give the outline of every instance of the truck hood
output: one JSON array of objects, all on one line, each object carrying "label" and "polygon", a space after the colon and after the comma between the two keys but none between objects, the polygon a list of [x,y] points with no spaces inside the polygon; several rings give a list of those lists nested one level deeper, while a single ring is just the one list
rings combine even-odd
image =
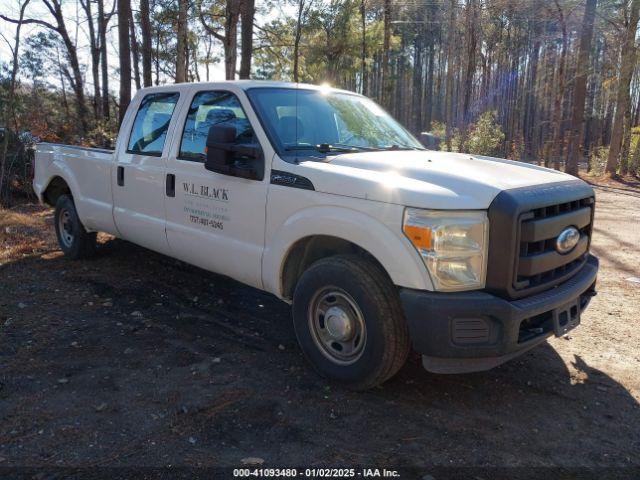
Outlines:
[{"label": "truck hood", "polygon": [[301,161],[296,167],[294,173],[305,176],[313,183],[315,190],[321,192],[421,208],[442,209],[486,209],[501,190],[566,181],[576,178],[554,170],[525,163],[490,157],[465,154],[433,151],[385,151],[343,154],[328,158],[324,161]]}]

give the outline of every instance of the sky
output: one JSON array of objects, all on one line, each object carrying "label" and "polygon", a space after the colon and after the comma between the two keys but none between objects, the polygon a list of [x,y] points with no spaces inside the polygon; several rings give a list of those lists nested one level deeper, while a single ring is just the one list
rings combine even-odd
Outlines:
[{"label": "sky", "polygon": [[[86,21],[76,24],[76,18],[84,19],[84,14],[78,0],[65,0],[63,4],[63,11],[68,29],[71,37],[76,39],[79,59],[80,63],[88,67],[90,63],[90,54]],[[114,69],[118,65],[117,46],[117,18],[114,17],[109,25],[108,40],[108,49],[111,86],[116,85],[119,79]],[[13,47],[16,25],[0,19],[0,62],[7,64],[11,61],[12,55],[7,39]],[[27,8],[25,18],[41,18],[45,20],[51,20],[51,15],[43,4],[38,0],[31,0]],[[19,15],[19,9],[24,0],[0,0],[0,11],[6,16],[17,19]],[[219,53],[220,61],[210,65],[210,81],[225,80],[224,64],[220,42],[216,42]],[[23,25],[21,37],[23,39],[45,29],[37,25]],[[277,9],[266,14],[257,14],[256,21],[260,23],[268,21],[279,14]],[[88,70],[85,74],[86,90],[92,92],[93,86],[92,76]],[[205,68],[202,64],[200,68],[200,77],[205,79]],[[54,78],[49,78],[50,82],[57,85],[58,81]],[[111,6],[110,0],[106,0],[106,10]],[[137,2],[133,1],[132,8],[137,9]],[[135,91],[135,85],[131,86]]]}]

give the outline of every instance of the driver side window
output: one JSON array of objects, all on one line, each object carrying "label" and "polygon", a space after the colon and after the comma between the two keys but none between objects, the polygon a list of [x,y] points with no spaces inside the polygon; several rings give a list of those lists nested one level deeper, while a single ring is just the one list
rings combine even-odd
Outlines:
[{"label": "driver side window", "polygon": [[206,158],[205,151],[206,141],[210,127],[214,125],[221,124],[233,126],[236,130],[235,144],[245,144],[256,143],[254,132],[238,99],[233,93],[224,91],[198,92],[193,99],[186,119],[181,141],[178,159],[204,162]]}]

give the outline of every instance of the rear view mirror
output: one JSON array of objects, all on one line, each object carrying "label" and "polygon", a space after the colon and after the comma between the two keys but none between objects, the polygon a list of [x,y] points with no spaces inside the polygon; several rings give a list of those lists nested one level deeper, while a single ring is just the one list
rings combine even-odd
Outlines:
[{"label": "rear view mirror", "polygon": [[206,151],[205,169],[222,174],[257,180],[262,180],[264,176],[264,163],[262,159],[262,151],[259,144],[236,144],[236,127],[226,124],[217,124],[210,127],[207,138],[205,153]]}]

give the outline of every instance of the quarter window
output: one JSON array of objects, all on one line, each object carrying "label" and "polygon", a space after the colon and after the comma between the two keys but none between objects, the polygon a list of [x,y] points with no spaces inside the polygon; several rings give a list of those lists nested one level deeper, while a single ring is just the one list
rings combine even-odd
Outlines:
[{"label": "quarter window", "polygon": [[179,158],[189,160],[204,162],[206,141],[210,127],[219,124],[224,124],[234,126],[236,130],[236,144],[245,144],[256,143],[254,132],[238,99],[233,93],[224,91],[209,91],[196,93],[192,102],[186,120],[180,145]]},{"label": "quarter window", "polygon": [[153,93],[145,96],[141,103],[134,122],[128,145],[128,153],[151,155],[160,156],[162,152],[166,138],[169,125],[174,109],[179,97],[179,93]]}]

